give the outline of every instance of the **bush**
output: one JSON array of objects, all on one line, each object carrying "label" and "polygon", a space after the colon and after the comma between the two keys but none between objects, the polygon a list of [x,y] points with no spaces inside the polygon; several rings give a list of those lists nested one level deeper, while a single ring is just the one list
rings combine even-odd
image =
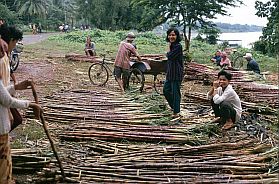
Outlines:
[{"label": "bush", "polygon": [[259,51],[264,54],[267,54],[267,48],[266,47],[267,43],[265,41],[261,40],[254,42],[253,47],[253,48],[255,51]]},{"label": "bush", "polygon": [[0,4],[0,13],[1,17],[0,18],[4,19],[8,25],[13,25],[17,23],[18,21],[18,17],[15,15],[17,14],[9,10],[7,6],[6,6],[1,3]]}]

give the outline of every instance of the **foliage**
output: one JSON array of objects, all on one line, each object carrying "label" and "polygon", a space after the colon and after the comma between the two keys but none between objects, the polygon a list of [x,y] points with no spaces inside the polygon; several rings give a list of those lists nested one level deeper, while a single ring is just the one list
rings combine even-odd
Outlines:
[{"label": "foliage", "polygon": [[15,13],[9,9],[6,5],[0,4],[0,12],[1,18],[5,19],[6,23],[10,25],[12,25],[16,23],[17,23],[18,19]]},{"label": "foliage", "polygon": [[268,51],[267,50],[266,41],[262,40],[261,40],[254,42],[253,47],[253,48],[255,51],[259,51],[264,54],[267,54]]},{"label": "foliage", "polygon": [[15,2],[19,15],[36,16],[40,17],[45,18],[47,9],[50,5],[50,0],[43,0],[45,1],[37,0],[27,0],[29,1],[23,0],[15,0]]},{"label": "foliage", "polygon": [[96,27],[100,29],[118,30],[121,29],[134,29],[136,28],[142,13],[141,8],[133,8],[131,4],[131,0],[117,0],[119,1],[111,0],[85,0],[87,1],[81,0],[77,0],[79,7],[78,12],[81,13],[77,16],[81,19],[84,20],[86,24],[92,24]]},{"label": "foliage", "polygon": [[204,39],[208,42],[206,43],[213,44],[217,44],[217,38],[219,37],[220,31],[219,29],[215,28],[203,28],[205,29],[200,29],[202,30],[198,33],[203,34],[206,36],[206,39]]},{"label": "foliage", "polygon": [[[148,9],[153,9],[157,11],[155,16],[152,14],[154,11],[151,12],[152,19],[156,19],[159,21],[153,21],[157,24],[150,25],[153,27],[152,28],[158,25],[167,21],[171,21],[175,23],[178,27],[183,26],[183,31],[186,51],[189,51],[190,42],[191,38],[191,33],[192,29],[212,27],[213,25],[210,19],[214,19],[217,14],[227,15],[227,11],[225,8],[229,6],[237,6],[238,3],[242,4],[242,0],[228,0],[230,1],[218,0],[213,1],[211,0],[152,0],[133,0],[134,6],[138,6],[145,7]],[[145,18],[141,20],[144,21],[149,19]],[[188,34],[185,33],[188,29]]]},{"label": "foliage", "polygon": [[[114,54],[111,56],[115,56],[118,48],[118,44],[125,38],[127,31],[112,31],[95,29],[88,31],[78,31],[72,32],[65,34],[61,34],[54,36],[50,37],[49,40],[54,41],[59,45],[63,46],[68,45],[67,48],[73,47],[72,52],[77,52],[83,54],[83,50],[85,41],[87,35],[91,35],[92,39],[96,44],[97,54],[106,53],[106,51],[110,51]],[[159,36],[151,32],[145,32],[141,33],[137,33],[135,41],[137,47],[140,54],[164,54],[166,51],[167,45],[165,41],[165,35]],[[191,52],[184,51],[187,61],[192,60],[199,63],[208,64],[213,65],[209,61],[216,51],[217,50],[224,50],[224,45],[211,45],[205,42],[199,41],[195,39],[191,41]],[[245,55],[246,52],[251,52],[258,63],[259,63],[261,71],[268,71],[277,72],[277,60],[273,57],[269,57],[264,55],[260,52],[245,48],[237,48],[237,55]]]},{"label": "foliage", "polygon": [[268,21],[267,25],[263,29],[263,35],[261,38],[262,42],[265,44],[267,52],[272,55],[279,54],[279,13],[278,0],[271,0],[266,3],[260,2],[261,1],[256,1],[256,5],[255,6],[258,11],[256,15],[260,17],[267,17]]},{"label": "foliage", "polygon": [[[97,53],[105,53],[105,50],[112,51],[110,52],[116,53],[118,48],[118,44],[124,39],[127,33],[127,31],[112,31],[96,29],[92,29],[94,30],[82,31],[73,31],[69,33],[56,35],[49,38],[51,40],[63,41],[80,44],[82,48],[83,47],[87,35],[91,35],[92,41],[94,41],[96,45]],[[146,53],[150,54],[159,53],[164,53],[166,47],[165,36],[158,36],[151,32],[143,32],[145,33],[140,33],[136,34],[136,37],[135,42],[140,53]]]}]

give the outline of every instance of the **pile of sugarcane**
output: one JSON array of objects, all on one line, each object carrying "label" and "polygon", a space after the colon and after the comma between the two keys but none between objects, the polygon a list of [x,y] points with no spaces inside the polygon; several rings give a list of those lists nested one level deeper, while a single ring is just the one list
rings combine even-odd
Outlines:
[{"label": "pile of sugarcane", "polygon": [[[41,100],[44,110],[45,119],[52,123],[52,130],[59,129],[58,137],[60,138],[59,151],[66,176],[65,181],[72,183],[167,183],[240,183],[278,182],[277,175],[273,173],[275,167],[272,161],[277,157],[273,152],[268,154],[264,153],[275,144],[274,138],[265,132],[258,131],[255,135],[251,135],[242,129],[242,125],[238,127],[237,131],[220,132],[217,125],[208,123],[213,116],[209,104],[205,101],[206,97],[204,93],[186,93],[187,99],[182,104],[182,119],[173,121],[169,118],[169,114],[161,112],[153,113],[147,111],[147,107],[134,96],[130,98],[102,87],[91,90],[82,90],[62,91],[46,97]],[[54,183],[62,179],[56,162],[52,161],[39,174],[38,178],[34,178],[35,182],[47,183]],[[152,124],[160,118],[166,118],[167,125]],[[249,109],[256,105],[251,103]],[[168,143],[163,145],[159,143]]]},{"label": "pile of sugarcane", "polygon": [[[191,146],[187,145],[183,146],[163,146],[150,144],[144,145],[136,145],[102,142],[98,141],[85,143],[80,146],[81,150],[76,146],[70,144],[67,149],[69,156],[64,159],[64,168],[66,177],[65,181],[75,183],[92,183],[96,182],[107,183],[200,183],[274,183],[278,182],[278,175],[272,170],[273,166],[268,162],[273,159],[276,152],[266,153],[266,150],[270,148],[270,144],[257,144],[252,141],[246,141],[242,140],[234,143],[220,143],[198,146]],[[53,166],[44,169],[40,174],[42,176],[36,180],[42,182],[59,180],[57,169]]]},{"label": "pile of sugarcane", "polygon": [[28,148],[30,149],[13,149],[11,150],[13,165],[13,173],[23,174],[24,173],[33,173],[34,175],[34,172],[42,170],[45,167],[51,162],[51,155],[47,154],[46,150],[32,149]]},{"label": "pile of sugarcane", "polygon": [[[264,104],[267,106],[274,108],[278,108],[279,106],[279,102],[278,98],[279,92],[279,88],[275,86],[271,85],[258,84],[251,79],[250,78],[250,73],[245,71],[229,71],[233,76],[233,78],[231,82],[231,84],[235,87],[236,91],[243,101]],[[189,79],[201,80],[205,80],[205,76],[210,79],[212,80],[216,80],[217,78],[217,74],[220,70],[214,70],[210,67],[202,64],[194,63],[196,62],[192,62],[187,64],[186,75],[187,73],[186,78]]]},{"label": "pile of sugarcane", "polygon": [[256,83],[252,83],[248,85],[242,85],[237,87],[237,90],[241,99],[245,99],[245,101],[258,103],[262,104],[264,103],[269,106],[273,108],[278,108],[279,106],[279,102],[278,98],[279,94],[279,90],[277,87],[277,90],[274,86],[257,84]]},{"label": "pile of sugarcane", "polygon": [[74,141],[89,140],[100,139],[98,140],[119,141],[123,141],[150,142],[157,143],[155,142],[168,143],[179,143],[198,144],[205,143],[204,137],[196,135],[194,136],[184,133],[189,127],[181,125],[169,126],[140,125],[134,125],[122,123],[104,122],[86,121],[75,124],[70,127],[65,131],[59,135],[62,140],[70,140]]},{"label": "pile of sugarcane", "polygon": [[[253,112],[261,114],[269,114],[273,115],[277,113],[275,108],[269,107],[269,104],[257,103],[242,101],[241,100],[241,104],[244,109],[244,111]],[[207,97],[205,93],[191,92],[185,93],[185,96],[190,98],[188,100],[186,97],[187,101],[192,101],[193,103],[193,99],[195,99],[194,101],[198,102],[205,103],[209,104],[209,99],[208,101]]]},{"label": "pile of sugarcane", "polygon": [[89,56],[77,54],[68,54],[64,56],[66,57],[65,58],[70,61],[74,61],[87,62],[97,62],[102,61],[102,58],[101,58],[97,56]]}]

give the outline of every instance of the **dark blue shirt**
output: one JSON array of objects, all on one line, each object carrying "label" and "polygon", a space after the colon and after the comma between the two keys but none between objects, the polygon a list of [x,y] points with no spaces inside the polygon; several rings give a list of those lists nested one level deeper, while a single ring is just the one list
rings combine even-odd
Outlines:
[{"label": "dark blue shirt", "polygon": [[183,79],[183,56],[182,45],[179,43],[172,43],[170,47],[170,51],[167,53],[167,57],[168,59],[167,64],[166,79],[170,81],[182,81]]},{"label": "dark blue shirt", "polygon": [[260,74],[260,70],[258,65],[256,61],[253,59],[251,59],[247,64],[247,70],[250,71],[254,71],[256,73]]},{"label": "dark blue shirt", "polygon": [[220,64],[222,57],[220,56],[216,56],[218,55],[215,56],[211,59],[215,59],[216,61],[217,66],[220,66]]}]

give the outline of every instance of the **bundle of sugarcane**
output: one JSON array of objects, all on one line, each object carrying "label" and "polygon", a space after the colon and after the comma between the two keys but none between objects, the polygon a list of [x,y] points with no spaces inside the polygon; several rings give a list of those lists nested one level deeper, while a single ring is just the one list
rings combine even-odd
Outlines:
[{"label": "bundle of sugarcane", "polygon": [[[89,155],[85,153],[81,159],[77,149],[73,148],[72,157],[77,157],[70,160],[65,163],[65,169],[66,181],[87,183],[94,182],[102,182],[117,183],[121,182],[132,183],[165,183],[169,182],[174,183],[179,183],[184,182],[189,183],[197,181],[211,183],[239,183],[278,182],[277,174],[268,173],[272,165],[267,161],[275,157],[271,154],[266,154],[262,147],[250,141],[241,141],[234,143],[221,143],[199,146],[166,146],[154,145],[144,148],[141,145],[141,149],[132,151],[108,153],[98,156]],[[53,167],[43,169],[41,174],[41,178],[52,177],[54,182],[57,172]],[[87,144],[84,144],[85,147],[91,147]],[[265,150],[271,146],[266,145]]]},{"label": "bundle of sugarcane", "polygon": [[74,61],[85,62],[101,62],[102,60],[103,59],[97,56],[89,56],[77,54],[68,54],[64,56],[66,57],[65,58],[70,61]]},{"label": "bundle of sugarcane", "polygon": [[[255,103],[243,101],[241,101],[242,107],[244,107],[247,111],[260,113],[261,114],[274,114],[276,113],[276,109],[274,109],[268,106],[261,103]],[[187,97],[193,98],[198,100],[202,102],[202,101],[207,102],[209,102],[205,93],[192,92],[188,92],[184,94]]]},{"label": "bundle of sugarcane", "polygon": [[49,154],[48,155],[46,150],[30,149],[31,148],[27,149],[13,149],[11,150],[13,163],[13,172],[16,173],[20,174],[29,173],[34,173],[34,171],[38,171],[41,170],[45,167],[51,162],[51,158]]},{"label": "bundle of sugarcane", "polygon": [[71,130],[70,130],[60,134],[60,138],[64,140],[87,140],[96,139],[105,140],[118,141],[125,140],[129,141],[146,142],[155,142],[178,143],[185,143],[200,142],[205,142],[201,136],[198,140],[197,134],[193,137],[189,135],[185,135],[183,131],[182,127],[180,127],[176,130],[173,128],[167,128],[167,127],[163,129],[160,127],[149,126],[149,127],[145,126],[145,127],[136,126],[132,129],[131,126],[127,129],[123,127],[119,128],[115,126],[110,128],[108,124],[105,125],[105,127],[99,128],[93,128],[95,127],[89,128],[81,129],[77,127],[77,129],[71,125]]}]

